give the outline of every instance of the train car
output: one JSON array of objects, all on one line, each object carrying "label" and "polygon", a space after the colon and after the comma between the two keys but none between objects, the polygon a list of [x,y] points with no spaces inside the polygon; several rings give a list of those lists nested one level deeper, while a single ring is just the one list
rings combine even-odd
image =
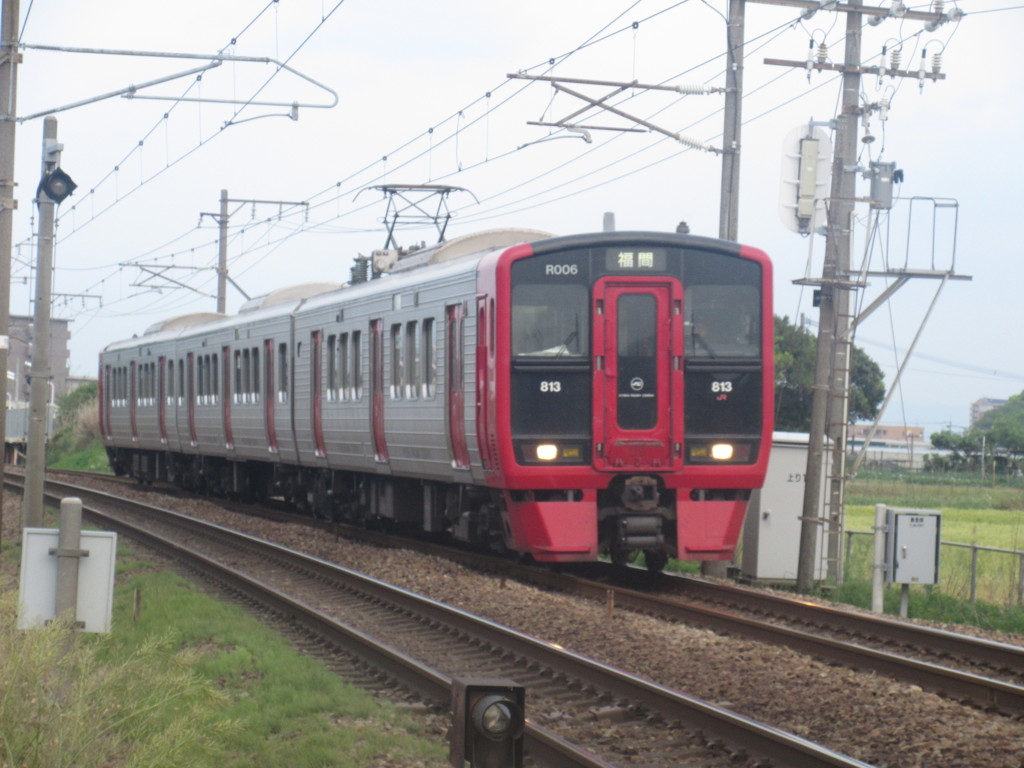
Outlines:
[{"label": "train car", "polygon": [[494,230],[378,260],[379,277],[345,286],[316,285],[251,301],[236,317],[200,316],[156,326],[141,337],[111,344],[101,353],[101,427],[113,469],[145,480],[170,480],[198,490],[250,499],[279,495],[321,517],[413,527],[551,562],[587,561],[606,555],[619,562],[642,550],[649,568],[659,569],[670,556],[690,560],[728,560],[734,551],[750,493],[764,482],[773,424],[773,352],[770,260],[762,251],[734,243],[682,234],[620,232],[554,237],[528,230]]}]

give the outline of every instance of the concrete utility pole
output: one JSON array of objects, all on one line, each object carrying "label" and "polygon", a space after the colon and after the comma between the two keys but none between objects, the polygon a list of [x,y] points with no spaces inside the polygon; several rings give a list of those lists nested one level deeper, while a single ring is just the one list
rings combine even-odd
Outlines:
[{"label": "concrete utility pole", "polygon": [[841,530],[845,471],[845,446],[850,366],[850,256],[852,229],[851,224],[855,203],[858,120],[860,109],[860,73],[862,16],[852,11],[862,5],[861,0],[850,0],[846,21],[845,62],[849,68],[843,72],[841,113],[836,120],[836,135],[820,304],[819,331],[811,416],[808,469],[806,476],[796,589],[802,592],[810,591],[815,580],[818,527],[821,521],[818,510],[818,494],[822,479],[826,436],[832,440],[832,459],[827,520],[829,536],[829,576],[837,577],[840,547],[833,537]]},{"label": "concrete utility pole", "polygon": [[217,313],[226,314],[227,265],[227,240],[229,216],[228,211],[228,191],[222,188],[220,200],[220,214],[218,219],[219,229],[219,250],[217,276]]},{"label": "concrete utility pole", "polygon": [[[6,393],[6,374],[8,367],[11,267],[11,255],[13,239],[13,212],[17,204],[14,198],[17,68],[20,55],[18,48],[18,24],[20,16],[19,0],[3,0],[0,28],[0,369]],[[0,460],[0,542],[2,542],[2,533],[5,460]],[[0,404],[0,434],[6,440],[6,396]]]},{"label": "concrete utility pole", "polygon": [[[36,198],[39,214],[39,228],[36,270],[36,281],[30,378],[30,414],[23,507],[23,523],[25,527],[42,527],[49,387],[51,378],[49,349],[55,215],[59,201],[49,197],[41,182]],[[62,146],[57,141],[57,119],[49,115],[44,120],[42,175],[44,179],[59,168]]]},{"label": "concrete utility pole", "polygon": [[730,0],[727,24],[727,60],[724,117],[722,171],[719,238],[734,241],[738,239],[738,216],[742,111],[741,113],[743,80],[745,25],[745,0]]},{"label": "concrete utility pole", "polygon": [[[228,281],[241,292],[246,299],[250,298],[229,275],[227,260],[228,242],[228,228],[231,215],[228,208],[229,203],[249,204],[254,206],[258,204],[268,204],[282,206],[305,206],[308,214],[308,202],[230,199],[226,189],[222,189],[220,195],[220,202],[219,213],[201,212],[200,218],[208,216],[217,221],[219,226],[219,243],[217,277],[217,313],[226,314],[226,293]],[[143,269],[143,265],[136,265]]]},{"label": "concrete utility pole", "polygon": [[[858,118],[873,107],[860,105],[860,83],[862,74],[884,74],[891,77],[943,80],[943,73],[861,66],[862,29],[866,19],[877,25],[890,15],[887,9],[865,6],[861,0],[828,6],[815,0],[744,0],[748,2],[803,8],[805,20],[821,11],[846,13],[845,63],[766,59],[765,64],[843,73],[841,113],[835,121],[836,136],[827,219],[825,259],[821,281],[796,281],[820,286],[820,315],[807,468],[796,588],[803,592],[811,591],[817,575],[818,527],[828,522],[828,577],[838,579],[841,569],[848,399],[851,368],[851,330],[853,326],[850,291],[863,286],[852,278],[850,270],[852,222],[856,201]],[[937,26],[962,16],[958,9],[947,12],[905,10],[899,18]],[[818,494],[822,484],[826,451],[831,451],[832,461],[829,479],[828,513],[820,516]],[[830,447],[826,445],[826,437],[832,440]]]}]

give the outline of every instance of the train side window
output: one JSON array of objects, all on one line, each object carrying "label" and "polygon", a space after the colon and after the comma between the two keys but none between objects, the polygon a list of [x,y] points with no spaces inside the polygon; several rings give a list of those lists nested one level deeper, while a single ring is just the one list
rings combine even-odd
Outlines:
[{"label": "train side window", "polygon": [[521,284],[514,286],[512,294],[512,356],[539,357],[580,358],[589,353],[589,299],[587,286],[574,284],[547,285],[543,284]]},{"label": "train side window", "polygon": [[233,401],[240,404],[242,395],[242,373],[241,369],[242,363],[240,350],[235,350],[233,355],[234,375],[234,384]]},{"label": "train side window", "polygon": [[279,344],[278,351],[279,368],[278,373],[278,384],[277,398],[280,403],[288,403],[288,344],[283,342]]},{"label": "train side window", "polygon": [[420,361],[420,338],[418,334],[418,321],[409,321],[406,326],[405,342],[406,346],[405,354],[406,366],[406,397],[411,400],[417,399],[419,395],[421,362]]},{"label": "train side window", "polygon": [[346,332],[339,335],[338,343],[337,362],[339,368],[337,378],[339,388],[338,395],[340,401],[346,401],[350,399],[351,395],[351,375],[349,341],[349,334]]},{"label": "train side window", "polygon": [[200,392],[201,404],[208,404],[210,395],[209,357],[202,354],[199,358]]},{"label": "train side window", "polygon": [[166,384],[166,404],[173,407],[175,400],[175,361],[172,359],[167,361],[166,375],[167,379]]},{"label": "train side window", "polygon": [[363,395],[363,380],[361,360],[362,349],[361,344],[361,331],[357,330],[352,332],[351,353],[352,399],[358,401],[362,399]]},{"label": "train side window", "polygon": [[327,338],[328,361],[327,366],[327,375],[328,377],[326,399],[329,401],[334,401],[338,399],[338,387],[337,338],[337,334],[330,334]]},{"label": "train side window", "polygon": [[251,349],[251,399],[253,403],[260,403],[260,351],[258,346]]},{"label": "train side window", "polygon": [[219,400],[219,390],[218,361],[219,359],[217,355],[211,353],[210,357],[211,395],[212,396],[211,400],[215,405]]},{"label": "train side window", "polygon": [[250,349],[247,348],[242,351],[242,374],[241,391],[243,395],[243,402],[248,403],[252,401],[252,367],[251,354]]},{"label": "train side window", "polygon": [[179,407],[183,406],[186,395],[185,380],[186,368],[183,361],[179,361],[178,370],[177,403]]},{"label": "train side window", "polygon": [[423,366],[422,377],[422,390],[424,399],[433,399],[436,391],[436,370],[434,318],[427,318],[423,320],[422,333],[421,358]]},{"label": "train side window", "polygon": [[391,326],[391,381],[390,394],[392,399],[401,399],[404,375],[404,366],[402,340],[402,326],[399,322]]}]

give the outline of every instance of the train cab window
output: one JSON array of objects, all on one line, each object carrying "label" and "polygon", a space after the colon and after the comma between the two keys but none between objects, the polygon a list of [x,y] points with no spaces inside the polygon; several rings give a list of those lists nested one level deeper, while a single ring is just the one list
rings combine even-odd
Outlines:
[{"label": "train cab window", "polygon": [[684,313],[685,353],[691,359],[713,360],[727,358],[759,358],[761,350],[761,270],[759,264],[718,254],[696,252],[688,255],[684,272]]},{"label": "train cab window", "polygon": [[514,357],[537,357],[582,358],[589,354],[589,294],[586,286],[566,284],[555,285],[533,284],[521,284],[514,286],[512,294],[512,352]]},{"label": "train cab window", "polygon": [[686,288],[684,303],[686,353],[691,358],[713,359],[724,358],[757,358],[760,353],[760,294],[757,285],[697,285]]}]

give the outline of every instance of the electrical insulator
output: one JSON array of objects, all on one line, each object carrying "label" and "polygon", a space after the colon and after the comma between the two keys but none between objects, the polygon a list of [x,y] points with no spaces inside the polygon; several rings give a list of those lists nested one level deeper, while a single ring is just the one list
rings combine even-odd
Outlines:
[{"label": "electrical insulator", "polygon": [[944,12],[945,0],[934,0],[932,9],[934,13],[941,15]]},{"label": "electrical insulator", "polygon": [[879,121],[885,122],[888,118],[888,112],[890,108],[890,99],[882,97],[878,104]]},{"label": "electrical insulator", "polygon": [[938,74],[941,72],[942,62],[942,52],[933,55],[932,60],[932,74]]},{"label": "electrical insulator", "polygon": [[901,48],[895,48],[890,51],[890,71],[894,73],[899,69],[902,57],[902,52]]},{"label": "electrical insulator", "polygon": [[823,41],[818,47],[817,60],[819,65],[823,65],[826,63],[828,54],[828,47]]},{"label": "electrical insulator", "polygon": [[919,92],[923,93],[924,83],[925,85],[926,63],[926,59],[927,55],[926,50],[922,50],[922,55],[920,65],[917,73],[919,85]]}]

